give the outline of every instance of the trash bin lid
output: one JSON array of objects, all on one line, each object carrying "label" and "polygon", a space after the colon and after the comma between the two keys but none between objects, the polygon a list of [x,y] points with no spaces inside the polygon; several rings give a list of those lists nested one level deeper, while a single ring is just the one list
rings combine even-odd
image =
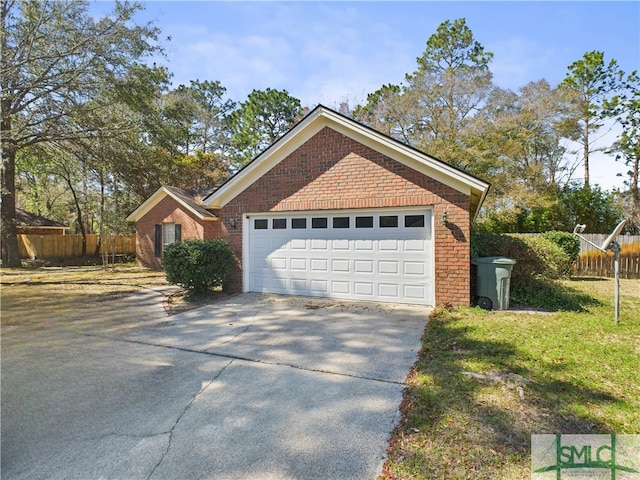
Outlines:
[{"label": "trash bin lid", "polygon": [[504,257],[478,257],[471,260],[471,263],[475,265],[482,264],[492,264],[513,265],[516,263],[516,260],[510,258]]}]

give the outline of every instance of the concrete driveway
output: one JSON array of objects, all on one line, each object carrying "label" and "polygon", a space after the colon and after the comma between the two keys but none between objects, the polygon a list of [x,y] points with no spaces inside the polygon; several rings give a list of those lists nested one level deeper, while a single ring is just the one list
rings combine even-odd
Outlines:
[{"label": "concrete driveway", "polygon": [[2,327],[2,479],[375,479],[381,469],[390,432],[399,419],[398,410],[407,373],[415,361],[428,311],[423,307],[253,294],[242,294],[223,302],[169,317],[161,307],[163,290],[146,290],[80,318],[65,321],[61,312],[50,312],[40,325]]}]

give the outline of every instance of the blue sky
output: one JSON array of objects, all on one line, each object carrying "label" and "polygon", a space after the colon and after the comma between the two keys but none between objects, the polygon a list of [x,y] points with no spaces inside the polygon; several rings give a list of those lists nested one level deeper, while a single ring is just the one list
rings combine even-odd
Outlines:
[{"label": "blue sky", "polygon": [[[151,1],[137,17],[138,21],[151,21],[161,28],[163,37],[172,37],[166,44],[167,58],[162,61],[173,74],[173,85],[188,84],[190,80],[220,80],[232,100],[243,101],[251,90],[271,88],[285,89],[308,107],[321,103],[333,108],[346,99],[352,106],[366,100],[366,95],[384,84],[402,82],[405,74],[416,70],[416,58],[422,54],[427,40],[442,22],[464,17],[476,40],[495,56],[491,65],[495,83],[501,87],[516,90],[529,82],[544,78],[554,86],[563,79],[570,64],[592,50],[604,51],[606,60],[615,58],[624,71],[629,72],[640,67],[640,1],[507,2],[418,1],[400,2],[341,2]],[[101,2],[94,6],[97,11],[110,9],[111,2]],[[621,186],[621,180],[611,180],[616,185]]]}]

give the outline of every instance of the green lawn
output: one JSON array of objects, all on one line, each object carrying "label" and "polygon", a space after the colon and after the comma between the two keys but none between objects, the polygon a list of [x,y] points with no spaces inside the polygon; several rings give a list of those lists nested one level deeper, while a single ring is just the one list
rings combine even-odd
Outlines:
[{"label": "green lawn", "polygon": [[[437,310],[430,316],[418,362],[410,376],[402,407],[402,422],[393,435],[383,479],[530,479],[530,435],[534,433],[640,433],[640,280],[621,280],[621,323],[615,326],[613,319],[613,281],[600,279],[569,280],[554,291],[539,291],[536,295],[545,297],[547,306],[554,303],[565,311],[550,314],[503,312],[486,312],[479,309]],[[163,274],[129,266],[119,266],[113,271],[95,267],[77,267],[22,270],[3,269],[0,273],[2,321],[3,328],[16,323],[41,322],[45,311],[65,312],[65,317],[83,316],[91,309],[112,308],[108,301],[146,286],[167,284]]]},{"label": "green lawn", "polygon": [[530,478],[530,435],[536,433],[640,433],[640,280],[622,280],[621,285],[621,322],[616,326],[613,320],[613,281],[606,279],[583,279],[564,282],[562,294],[570,297],[562,305],[574,305],[573,311],[545,313],[486,312],[476,308],[451,311],[437,310],[430,316],[418,362],[411,374],[402,407],[403,418],[392,439],[383,479],[517,479]]}]

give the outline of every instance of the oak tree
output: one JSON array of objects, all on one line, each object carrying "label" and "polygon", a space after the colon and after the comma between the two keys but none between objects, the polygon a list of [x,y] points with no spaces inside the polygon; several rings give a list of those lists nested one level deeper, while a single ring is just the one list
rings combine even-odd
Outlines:
[{"label": "oak tree", "polygon": [[[117,3],[112,13],[96,21],[88,12],[88,1],[30,0],[7,0],[0,3],[0,57],[1,115],[0,124],[2,147],[2,260],[4,266],[19,266],[15,213],[15,174],[16,156],[20,150],[35,145],[85,138],[98,130],[95,125],[82,123],[76,119],[91,118],[94,111],[109,109],[110,105],[95,101],[96,92],[103,90],[105,85],[115,82],[137,60],[159,51],[157,43],[158,30],[149,24],[139,25],[134,22],[134,15],[142,7],[136,3]],[[109,134],[111,126],[100,125],[100,134]]]}]

